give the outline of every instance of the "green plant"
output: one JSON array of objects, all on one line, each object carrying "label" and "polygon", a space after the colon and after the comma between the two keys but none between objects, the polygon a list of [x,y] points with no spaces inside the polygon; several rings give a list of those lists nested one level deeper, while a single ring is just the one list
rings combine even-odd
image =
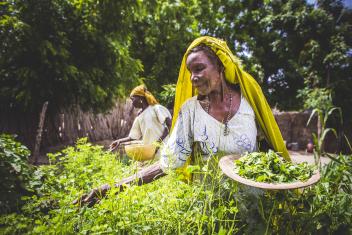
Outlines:
[{"label": "green plant", "polygon": [[[139,186],[132,185],[123,192],[116,195],[116,188],[109,191],[108,197],[103,199],[100,203],[91,208],[85,207],[79,208],[71,203],[79,195],[104,183],[113,183],[138,171],[137,163],[132,161],[128,166],[121,162],[119,156],[103,151],[102,147],[91,145],[85,138],[77,142],[76,146],[67,148],[59,153],[49,155],[51,162],[56,162],[55,165],[42,166],[37,170],[37,174],[42,176],[43,184],[38,190],[38,195],[23,198],[26,204],[22,209],[22,213],[17,215],[13,214],[1,218],[0,223],[7,225],[0,231],[6,234],[21,233],[61,233],[65,234],[80,233],[119,233],[150,234],[161,233],[166,234],[185,233],[212,233],[220,231],[234,232],[238,231],[236,217],[238,211],[236,201],[232,196],[235,185],[228,180],[222,184],[218,182],[224,178],[220,173],[206,168],[192,167],[199,170],[194,173],[202,177],[190,184],[180,181],[175,173],[171,173],[167,176],[147,185]],[[229,192],[224,194],[225,187]]]},{"label": "green plant", "polygon": [[255,152],[246,154],[238,160],[235,160],[235,167],[234,172],[243,177],[249,179],[259,182],[277,183],[288,182],[303,181],[307,181],[313,174],[314,166],[306,164],[307,162],[296,164],[289,162],[279,156],[278,154],[271,150],[267,152]]},{"label": "green plant", "polygon": [[318,124],[319,122],[317,133],[313,133],[314,155],[315,159],[315,163],[320,166],[320,157],[325,154],[324,147],[324,141],[328,133],[332,132],[337,138],[337,134],[335,129],[326,127],[327,121],[334,111],[338,111],[339,112],[340,122],[341,126],[343,122],[341,108],[337,107],[330,107],[329,109],[325,110],[317,108],[313,110],[307,122],[308,126],[310,122],[311,121],[315,114],[317,114],[318,118]]},{"label": "green plant", "polygon": [[[255,202],[252,197],[252,203],[257,205],[245,214],[253,217],[255,225],[262,228],[261,234],[351,234],[352,230],[352,219],[351,215],[352,211],[351,205],[352,201],[352,155],[339,155],[332,160],[329,164],[322,167],[320,180],[316,185],[302,189],[296,190],[272,191],[263,191],[261,196],[257,197]],[[248,205],[250,201],[248,200],[242,204]],[[239,206],[240,214],[244,211]]]},{"label": "green plant", "polygon": [[193,173],[193,181],[188,184],[179,179],[174,172],[149,184],[141,186],[131,185],[123,192],[116,195],[116,189],[112,189],[106,197],[93,207],[79,207],[72,205],[72,201],[85,192],[104,183],[111,183],[137,172],[139,168],[133,161],[126,165],[120,161],[120,156],[104,151],[102,147],[93,145],[81,138],[76,145],[54,154],[50,154],[51,163],[57,163],[39,167],[36,171],[36,175],[41,177],[43,184],[37,189],[37,195],[22,197],[25,204],[20,212],[0,216],[0,234],[86,234],[102,233],[113,234],[266,234],[337,234],[350,233],[352,228],[350,216],[352,199],[351,187],[352,157],[341,155],[327,166],[323,167],[321,180],[317,185],[300,190],[293,190],[275,192],[261,190],[240,185],[224,176],[218,168],[218,154],[201,165],[193,165],[187,169]]},{"label": "green plant", "polygon": [[315,88],[311,89],[306,87],[305,88],[298,91],[298,93],[297,97],[302,99],[303,101],[304,99],[304,108],[307,109],[317,109],[321,110],[326,111],[332,108],[333,106],[331,94],[331,90],[329,90],[325,88]]},{"label": "green plant", "polygon": [[176,84],[167,84],[162,86],[163,90],[159,95],[159,98],[162,103],[168,107],[172,107],[173,105],[176,89]]},{"label": "green plant", "polygon": [[33,176],[34,168],[28,164],[28,157],[30,156],[30,152],[27,147],[23,145],[15,140],[15,136],[7,134],[0,134],[0,176],[1,180],[0,187],[0,214],[18,210],[21,204],[20,196],[27,195],[32,192],[33,187],[39,182],[33,180]]},{"label": "green plant", "polygon": [[5,0],[0,2],[0,68],[0,102],[3,107],[13,111],[16,106],[21,113],[25,110],[37,112],[45,101],[49,101],[49,109],[56,109],[78,105],[85,110],[106,111],[115,104],[117,96],[124,96],[133,86],[137,84],[138,72],[142,71],[143,64],[137,59],[131,57],[129,48],[133,32],[130,28],[135,19],[141,16],[141,5],[134,1],[125,1],[118,4],[114,1],[106,1],[102,3],[94,1],[49,0],[51,1],[39,0],[33,1]]}]

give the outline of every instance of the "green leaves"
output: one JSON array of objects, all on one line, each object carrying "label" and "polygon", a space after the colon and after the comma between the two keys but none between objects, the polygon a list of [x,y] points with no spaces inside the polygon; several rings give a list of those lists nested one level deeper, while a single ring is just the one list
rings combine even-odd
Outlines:
[{"label": "green leaves", "polygon": [[[200,35],[199,19],[203,5],[196,1],[190,1],[183,0],[179,1],[144,1],[143,6],[144,14],[132,24],[133,30],[133,38],[131,42],[131,54],[136,58],[140,59],[145,69],[140,74],[147,86],[152,91],[162,91],[162,85],[176,83],[180,64],[183,56],[188,46],[196,37]],[[207,7],[210,3],[204,2],[204,7]]]},{"label": "green leaves", "polygon": [[[79,139],[75,146],[69,147],[58,153],[49,155],[51,164],[40,167],[36,172],[37,177],[43,180],[43,185],[37,189],[38,196],[22,198],[26,204],[22,209],[22,214],[0,217],[0,222],[4,223],[8,234],[19,232],[38,233],[98,233],[102,232],[144,234],[149,233],[173,234],[182,232],[194,234],[200,231],[209,232],[216,231],[218,223],[230,233],[237,230],[235,218],[239,211],[235,199],[225,200],[220,181],[221,174],[212,175],[216,180],[210,185],[198,181],[191,184],[187,184],[177,178],[177,174],[173,173],[149,184],[141,186],[132,185],[127,187],[124,192],[118,194],[118,189],[114,188],[109,191],[107,198],[102,199],[100,203],[91,208],[85,207],[79,208],[71,202],[82,194],[93,188],[106,183],[113,184],[125,177],[129,176],[140,170],[136,162],[131,161],[125,164],[122,158],[127,156],[119,156],[103,150],[101,146],[96,146],[88,143],[86,139]],[[190,172],[204,174],[210,177],[210,171],[196,165],[188,168]],[[231,191],[233,187],[232,182],[226,181],[226,188]],[[22,222],[21,227],[11,226],[17,220]],[[212,170],[211,174],[216,174]]]},{"label": "green leaves", "polygon": [[7,134],[0,134],[0,178],[2,179],[0,185],[0,214],[5,213],[11,211],[16,211],[22,203],[20,199],[22,195],[28,194],[34,189],[38,186],[39,182],[33,176],[34,170],[32,166],[28,165],[28,159],[30,152],[27,148],[16,141],[14,136]]},{"label": "green leaves", "polygon": [[318,109],[322,111],[327,111],[333,107],[332,97],[331,94],[331,90],[326,88],[315,88],[311,89],[309,88],[305,88],[303,89],[298,91],[298,97],[303,99],[304,101],[304,108],[307,109],[314,109],[312,114],[316,112],[318,112],[314,110]]},{"label": "green leaves", "polygon": [[176,84],[167,84],[162,86],[163,90],[163,91],[159,93],[159,97],[158,97],[161,103],[162,103],[167,107],[173,107],[174,97],[175,99]]},{"label": "green leaves", "polygon": [[48,101],[56,109],[78,104],[85,110],[105,111],[113,105],[117,96],[124,96],[131,87],[137,83],[138,73],[142,68],[140,62],[132,57],[129,53],[129,45],[131,33],[130,26],[140,6],[132,1],[126,1],[118,4],[114,1],[105,1],[101,3],[94,1],[16,1],[9,1],[0,10],[2,12],[0,20],[0,59],[0,101],[4,108],[16,107],[20,110],[38,111],[44,102]]},{"label": "green leaves", "polygon": [[[189,168],[196,178],[192,183],[187,184],[177,179],[175,172],[149,184],[138,186],[134,185],[127,187],[124,192],[118,194],[114,187],[100,203],[91,208],[85,207],[79,208],[71,204],[78,196],[92,188],[105,183],[112,184],[124,177],[129,176],[139,170],[135,162],[123,163],[123,156],[117,156],[87,142],[87,139],[80,139],[76,144],[50,156],[51,164],[40,166],[31,177],[31,183],[38,179],[41,184],[35,186],[37,194],[22,197],[23,208],[17,213],[0,216],[0,232],[6,234],[26,234],[49,233],[74,234],[106,233],[161,234],[250,234],[255,232],[262,234],[268,231],[273,233],[312,234],[327,232],[332,234],[344,231],[351,231],[352,175],[352,157],[343,155],[333,156],[334,160],[324,167],[321,173],[321,180],[315,185],[302,190],[272,191],[264,191],[242,186],[223,176],[217,166],[216,155],[201,166],[195,165]],[[273,151],[266,154],[252,153],[256,156],[247,160],[252,164],[257,165],[263,164],[271,169],[271,173],[267,170],[260,176],[271,180],[279,172],[300,171],[293,167],[282,164],[282,160]],[[7,148],[7,152],[19,152],[23,150],[18,143],[17,147]]]},{"label": "green leaves", "polygon": [[245,155],[238,160],[235,160],[235,172],[239,175],[245,178],[251,179],[258,182],[277,183],[288,183],[298,181],[305,181],[309,179],[313,174],[315,167],[306,163],[292,164],[291,162],[287,162],[276,153],[271,150],[267,153],[261,152],[257,152],[249,153]]}]

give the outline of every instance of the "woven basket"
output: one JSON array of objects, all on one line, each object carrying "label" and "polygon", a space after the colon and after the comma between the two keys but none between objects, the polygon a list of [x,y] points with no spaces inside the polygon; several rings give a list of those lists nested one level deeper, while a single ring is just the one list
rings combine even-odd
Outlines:
[{"label": "woven basket", "polygon": [[320,174],[318,170],[316,170],[312,176],[307,181],[303,182],[297,181],[298,182],[286,183],[268,183],[258,182],[248,179],[244,178],[240,176],[234,172],[235,165],[234,160],[238,159],[241,157],[238,155],[228,155],[220,159],[219,164],[220,167],[224,174],[236,181],[243,184],[254,187],[263,189],[272,190],[281,190],[301,188],[309,186],[314,184],[318,182],[320,178]]}]

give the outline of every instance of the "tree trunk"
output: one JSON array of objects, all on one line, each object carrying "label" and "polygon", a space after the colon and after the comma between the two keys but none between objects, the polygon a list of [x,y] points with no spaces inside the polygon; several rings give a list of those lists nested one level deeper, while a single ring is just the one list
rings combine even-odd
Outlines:
[{"label": "tree trunk", "polygon": [[42,137],[42,133],[45,119],[48,103],[48,101],[47,101],[43,104],[42,109],[42,110],[40,114],[39,123],[37,131],[37,133],[35,141],[34,149],[33,154],[33,158],[32,163],[37,164],[38,159],[40,152],[40,145]]}]

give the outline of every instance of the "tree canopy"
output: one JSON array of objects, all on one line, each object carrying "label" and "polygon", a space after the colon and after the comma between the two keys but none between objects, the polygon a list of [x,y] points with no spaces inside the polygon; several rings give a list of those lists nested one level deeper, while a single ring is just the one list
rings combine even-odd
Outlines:
[{"label": "tree canopy", "polygon": [[[300,109],[304,102],[304,95],[297,97],[298,90],[307,89],[302,93],[309,94],[310,89],[327,87],[333,91],[336,105],[347,107],[347,103],[342,99],[340,91],[345,91],[351,87],[351,66],[352,10],[344,7],[341,1],[318,1],[314,7],[303,0],[291,0],[287,1],[217,1],[216,8],[209,12],[221,12],[220,16],[222,20],[219,24],[214,20],[201,21],[209,33],[227,40],[232,48],[242,59],[247,70],[260,82],[272,105],[276,105],[282,109]],[[351,95],[347,92],[343,92],[345,100],[351,100]],[[345,88],[340,87],[343,83]]]},{"label": "tree canopy", "polygon": [[124,1],[118,4],[114,1],[104,1],[100,2],[90,1],[28,0],[1,1],[0,36],[1,45],[0,56],[0,100],[2,105],[29,110],[37,110],[45,101],[49,101],[51,107],[64,107],[77,104],[86,109],[105,110],[112,105],[116,96],[123,93],[126,86],[138,77],[138,72],[143,68],[139,61],[131,57],[128,48],[131,32],[129,26],[135,16],[124,13],[134,12],[140,7],[131,1]]},{"label": "tree canopy", "polygon": [[269,100],[270,104],[286,110],[303,108],[308,96],[314,95],[314,89],[327,89],[331,92],[334,104],[343,108],[345,112],[349,112],[349,105],[352,101],[352,69],[351,65],[352,53],[352,11],[344,6],[341,0],[318,0],[313,6],[304,0],[272,1],[257,0],[243,1],[203,0],[133,1],[53,0],[24,1],[18,0],[1,1],[0,36],[1,43],[0,58],[0,100],[2,105],[17,106],[32,109],[41,105],[46,100],[59,107],[75,104],[101,111],[109,108],[117,96],[127,94],[134,85],[143,82],[154,92],[161,93],[163,85],[176,82],[180,63],[184,52],[191,41],[201,35],[212,35],[226,40],[231,49],[242,59],[246,70],[254,76],[261,85]]}]

